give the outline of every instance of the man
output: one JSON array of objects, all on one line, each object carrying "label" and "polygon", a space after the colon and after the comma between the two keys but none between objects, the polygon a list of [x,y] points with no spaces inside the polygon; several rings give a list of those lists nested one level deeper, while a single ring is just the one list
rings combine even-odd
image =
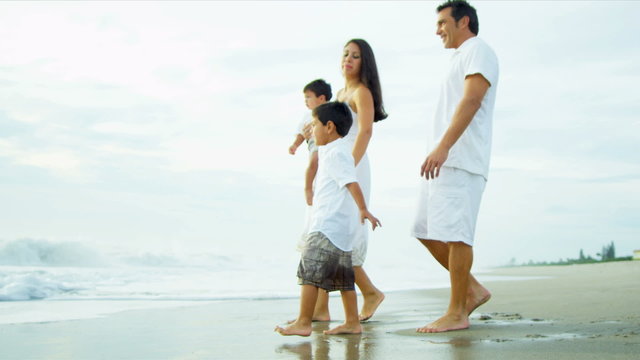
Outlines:
[{"label": "man", "polygon": [[488,175],[491,140],[492,118],[498,79],[498,62],[495,54],[484,41],[476,37],[479,25],[475,9],[463,0],[449,0],[438,7],[437,35],[441,37],[445,48],[454,50],[449,71],[441,88],[441,93],[435,116],[431,151],[421,167],[421,175],[427,179],[423,183],[413,234],[430,252],[439,263],[449,270],[451,285],[451,296],[448,309],[444,316],[416,331],[428,333],[465,329],[469,327],[469,315],[479,306],[487,302],[492,295],[470,273],[473,257],[473,241],[478,210]]}]

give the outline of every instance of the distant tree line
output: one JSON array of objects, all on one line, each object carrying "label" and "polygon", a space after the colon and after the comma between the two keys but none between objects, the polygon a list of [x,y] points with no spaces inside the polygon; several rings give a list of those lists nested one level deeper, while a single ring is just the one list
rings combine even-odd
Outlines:
[{"label": "distant tree line", "polygon": [[[591,256],[592,255],[585,256],[583,249],[580,249],[578,258],[574,259],[566,258],[568,259],[560,259],[557,261],[549,261],[535,262],[532,260],[526,263],[520,264],[524,266],[564,265],[596,263],[616,261],[625,261],[632,260],[632,256],[618,257],[615,256],[615,246],[613,241],[609,244],[603,246],[601,251],[595,255],[600,258],[598,259]],[[515,258],[510,260],[509,266],[517,266]]]}]

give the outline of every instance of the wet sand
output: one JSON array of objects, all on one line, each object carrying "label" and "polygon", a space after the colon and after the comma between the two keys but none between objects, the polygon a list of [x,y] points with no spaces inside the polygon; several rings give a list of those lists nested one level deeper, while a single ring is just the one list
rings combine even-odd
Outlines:
[{"label": "wet sand", "polygon": [[388,293],[387,298],[371,321],[364,323],[364,333],[360,335],[326,336],[321,331],[336,325],[342,317],[341,301],[332,298],[331,310],[336,322],[314,324],[313,334],[308,338],[280,336],[272,330],[296,315],[299,299],[225,301],[204,305],[165,309],[136,310],[113,314],[103,318],[28,324],[0,325],[0,359],[11,359],[426,359],[637,359],[640,352],[640,261],[614,263],[562,266],[502,268],[494,271],[491,275],[536,277],[528,280],[486,282],[494,297],[472,315],[471,329],[438,334],[418,334],[415,329],[435,319],[446,309],[448,290],[420,290]]}]

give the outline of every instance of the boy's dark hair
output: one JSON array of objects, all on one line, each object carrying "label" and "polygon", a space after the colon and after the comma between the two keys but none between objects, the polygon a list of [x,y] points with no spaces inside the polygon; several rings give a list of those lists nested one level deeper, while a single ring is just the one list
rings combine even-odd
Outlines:
[{"label": "boy's dark hair", "polygon": [[347,104],[340,102],[327,102],[317,107],[312,111],[312,115],[318,119],[325,127],[329,121],[332,121],[336,127],[337,133],[342,137],[347,135],[352,125],[353,120],[352,117],[351,112]]},{"label": "boy's dark hair", "polygon": [[303,92],[310,91],[314,93],[316,97],[323,95],[325,96],[325,101],[329,101],[332,97],[332,93],[331,86],[324,79],[318,79],[311,82],[304,87]]},{"label": "boy's dark hair", "polygon": [[478,35],[479,31],[479,22],[475,8],[470,5],[466,0],[448,0],[437,7],[437,11],[438,13],[444,9],[451,7],[451,16],[455,19],[456,23],[465,16],[469,16],[469,29],[473,34]]},{"label": "boy's dark hair", "polygon": [[373,51],[370,45],[364,39],[350,39],[345,45],[352,43],[356,44],[360,49],[361,59],[360,81],[371,91],[374,103],[374,122],[376,122],[387,118],[388,114],[385,112],[382,99],[381,88],[377,67]]}]

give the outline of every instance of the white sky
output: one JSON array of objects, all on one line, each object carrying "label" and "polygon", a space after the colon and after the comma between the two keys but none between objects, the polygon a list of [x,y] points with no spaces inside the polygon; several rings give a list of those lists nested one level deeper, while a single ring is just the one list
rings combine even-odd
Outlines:
[{"label": "white sky", "polygon": [[[335,93],[343,84],[338,65],[344,42],[358,36],[370,42],[376,55],[389,118],[375,125],[369,152],[373,169],[372,209],[385,226],[373,234],[370,246],[370,261],[401,261],[406,256],[427,257],[409,236],[418,191],[419,167],[424,157],[440,79],[451,54],[435,35],[435,2],[263,2],[63,2],[1,2],[0,12],[0,241],[26,237],[60,241],[79,241],[107,248],[181,252],[203,251],[221,253],[245,252],[265,256],[292,251],[302,226],[304,150],[292,158],[287,152],[296,125],[305,111],[301,87],[320,76],[331,83]],[[477,229],[476,263],[499,266],[516,257],[517,262],[576,257],[580,248],[594,256],[604,245],[614,240],[618,255],[630,255],[633,249],[640,249],[640,91],[640,49],[632,37],[639,32],[640,2],[586,1],[474,1],[480,17],[480,36],[493,46],[500,60],[501,73],[495,114],[492,166]]]}]

